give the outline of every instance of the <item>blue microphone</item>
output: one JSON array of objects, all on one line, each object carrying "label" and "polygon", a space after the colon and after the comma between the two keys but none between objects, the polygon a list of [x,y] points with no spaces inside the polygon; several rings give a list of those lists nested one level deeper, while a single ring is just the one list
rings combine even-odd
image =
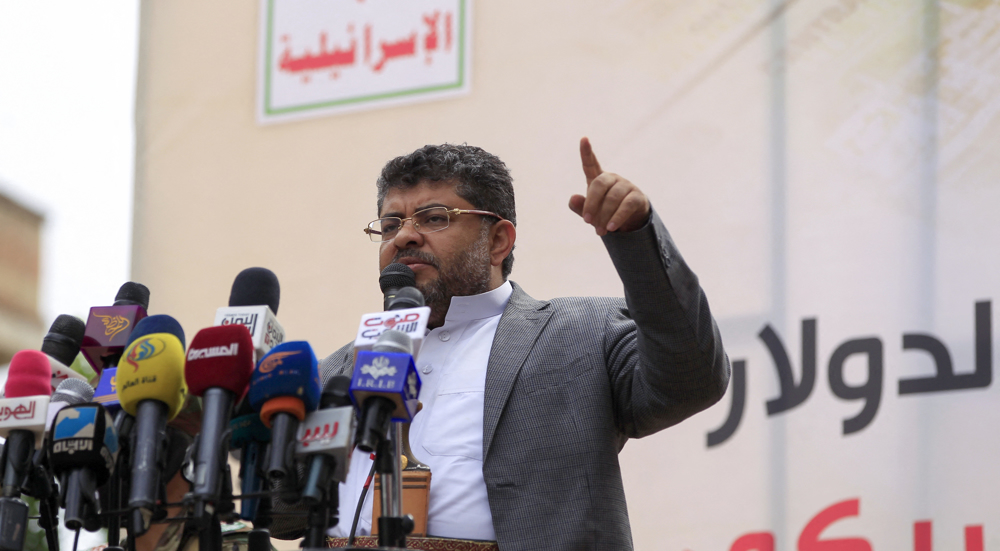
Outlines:
[{"label": "blue microphone", "polygon": [[[248,494],[257,493],[263,491],[263,478],[259,475],[265,448],[271,440],[271,432],[262,422],[259,414],[243,410],[243,406],[249,409],[249,404],[244,401],[238,409],[234,418],[230,421],[231,439],[231,447],[241,449],[239,476],[241,480],[241,494]],[[257,523],[256,519],[260,498],[242,498],[239,518]]]},{"label": "blue microphone", "polygon": [[412,345],[408,334],[395,330],[386,330],[381,335],[371,351],[358,351],[350,387],[351,400],[359,411],[360,421],[357,438],[357,447],[366,452],[375,451],[382,440],[386,438],[391,421],[411,422],[416,412],[419,392],[421,385],[411,353]]},{"label": "blue microphone", "polygon": [[138,322],[129,336],[125,346],[126,348],[138,339],[151,334],[158,333],[168,333],[173,335],[179,339],[182,348],[186,348],[185,334],[179,322],[174,318],[168,315],[161,314],[149,316]]},{"label": "blue microphone", "polygon": [[280,344],[271,349],[260,361],[252,375],[248,397],[251,407],[260,413],[260,420],[271,429],[272,441],[266,469],[268,480],[276,482],[282,479],[293,469],[295,436],[299,425],[307,413],[317,410],[321,393],[317,359],[310,345],[304,341],[293,341]]}]

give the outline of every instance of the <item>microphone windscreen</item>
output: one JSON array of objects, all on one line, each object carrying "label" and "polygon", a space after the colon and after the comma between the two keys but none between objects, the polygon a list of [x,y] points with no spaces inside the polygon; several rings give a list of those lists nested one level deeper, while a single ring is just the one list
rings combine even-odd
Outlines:
[{"label": "microphone windscreen", "polygon": [[238,401],[234,407],[234,411],[233,416],[236,417],[244,415],[249,415],[254,413],[254,408],[250,405],[248,397],[244,397],[244,398]]},{"label": "microphone windscreen", "polygon": [[50,403],[57,402],[64,402],[68,404],[74,404],[90,402],[94,396],[95,390],[87,382],[77,379],[66,379],[60,383],[51,397]]},{"label": "microphone windscreen", "polygon": [[260,360],[251,377],[249,396],[250,403],[255,411],[260,411],[265,402],[275,397],[287,397],[301,399],[307,412],[313,411],[318,407],[320,388],[317,359],[310,345],[304,341],[293,341],[279,344]]},{"label": "microphone windscreen", "polygon": [[271,431],[264,424],[261,420],[259,415],[255,413],[244,415],[234,416],[230,422],[231,436],[231,447],[238,448],[245,446],[252,442],[270,442],[271,438]]},{"label": "microphone windscreen", "polygon": [[280,287],[277,276],[269,269],[258,267],[244,269],[238,274],[233,283],[229,300],[229,307],[267,305],[276,316],[280,299]]},{"label": "microphone windscreen", "polygon": [[113,471],[119,448],[119,442],[113,419],[99,403],[67,405],[59,410],[54,419],[47,444],[49,463],[52,472],[58,475],[77,469],[88,469],[95,478],[96,485],[104,485]]},{"label": "microphone windscreen", "polygon": [[5,398],[18,398],[32,396],[49,396],[52,390],[51,385],[51,368],[48,356],[40,351],[30,350],[23,350],[16,353],[11,360],[8,370],[8,374],[4,394]]},{"label": "microphone windscreen", "polygon": [[246,393],[254,366],[253,355],[254,349],[250,333],[244,325],[225,325],[205,328],[199,331],[194,337],[188,352],[184,370],[189,392],[197,396],[202,396],[207,389],[215,387],[224,388],[233,392],[237,400]]},{"label": "microphone windscreen", "polygon": [[376,352],[394,352],[413,355],[413,345],[412,340],[407,333],[394,329],[386,329],[379,337],[375,344],[373,345],[372,350]]},{"label": "microphone windscreen", "polygon": [[325,409],[352,405],[349,391],[351,382],[351,378],[343,375],[338,375],[332,377],[325,382],[321,396],[320,408]]},{"label": "microphone windscreen", "polygon": [[414,271],[403,263],[392,263],[382,270],[379,279],[379,284],[382,292],[385,293],[391,289],[396,289],[404,287],[412,287],[416,286],[416,280]]},{"label": "microphone windscreen", "polygon": [[43,339],[41,351],[47,354],[66,366],[72,364],[80,350],[86,329],[86,325],[84,321],[74,316],[64,314],[58,316],[51,325],[49,331]]},{"label": "microphone windscreen", "polygon": [[150,293],[148,288],[141,284],[133,282],[127,282],[120,287],[116,296],[114,306],[133,305],[138,305],[143,307],[143,309],[148,310],[149,296]]},{"label": "microphone windscreen", "polygon": [[139,402],[150,399],[165,403],[169,408],[168,418],[173,419],[179,412],[187,395],[187,387],[184,378],[184,364],[185,358],[184,347],[180,340],[172,333],[153,333],[136,339],[126,348],[116,373],[116,393],[121,406],[130,415],[135,415]]},{"label": "microphone windscreen", "polygon": [[144,318],[136,324],[127,342],[126,347],[130,346],[135,341],[147,335],[158,333],[168,333],[174,335],[180,342],[182,348],[186,347],[185,335],[183,329],[177,320],[168,315],[159,314],[161,315],[154,315]]}]

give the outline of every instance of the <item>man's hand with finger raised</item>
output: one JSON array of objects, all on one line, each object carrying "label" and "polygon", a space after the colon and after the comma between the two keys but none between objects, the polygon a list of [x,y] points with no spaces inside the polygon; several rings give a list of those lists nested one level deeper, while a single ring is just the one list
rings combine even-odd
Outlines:
[{"label": "man's hand with finger raised", "polygon": [[594,226],[597,234],[602,236],[615,231],[627,232],[637,230],[646,224],[650,215],[650,204],[646,195],[630,181],[616,174],[603,171],[594,153],[588,138],[584,137],[580,142],[581,161],[587,184],[586,196],[577,194],[570,197],[569,206],[571,210],[582,217],[585,222]]}]

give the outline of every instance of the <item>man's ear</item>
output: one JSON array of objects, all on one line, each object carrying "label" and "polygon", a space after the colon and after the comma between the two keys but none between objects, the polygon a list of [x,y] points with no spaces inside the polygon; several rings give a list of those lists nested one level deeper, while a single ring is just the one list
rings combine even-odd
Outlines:
[{"label": "man's ear", "polygon": [[516,228],[509,220],[503,220],[494,224],[490,233],[490,253],[492,266],[500,266],[513,249],[516,238]]}]

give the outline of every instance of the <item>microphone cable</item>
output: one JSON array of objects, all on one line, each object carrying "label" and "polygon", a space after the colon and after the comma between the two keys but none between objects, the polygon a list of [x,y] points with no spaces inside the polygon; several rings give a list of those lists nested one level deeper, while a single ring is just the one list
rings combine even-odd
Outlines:
[{"label": "microphone cable", "polygon": [[363,505],[368,491],[374,476],[376,465],[376,454],[373,452],[371,456],[373,462],[364,486],[355,512],[347,546],[353,547],[356,536],[356,531]]}]

